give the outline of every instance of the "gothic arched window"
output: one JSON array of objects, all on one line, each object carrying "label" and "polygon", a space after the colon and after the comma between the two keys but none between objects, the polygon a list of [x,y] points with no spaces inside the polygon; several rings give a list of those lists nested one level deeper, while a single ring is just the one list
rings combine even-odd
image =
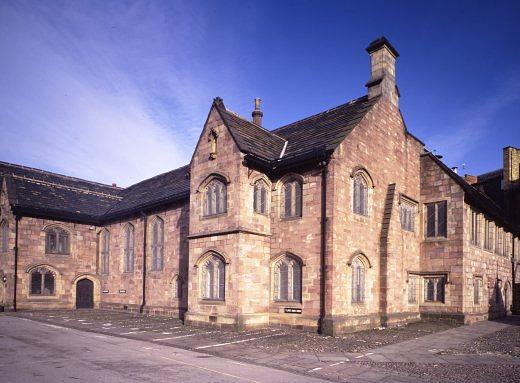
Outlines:
[{"label": "gothic arched window", "polygon": [[354,176],[353,183],[353,209],[354,213],[367,216],[368,214],[368,183],[364,176],[360,172]]},{"label": "gothic arched window", "polygon": [[351,265],[352,269],[352,302],[356,303],[364,301],[365,297],[365,266],[359,257],[358,257],[353,260]]},{"label": "gothic arched window", "polygon": [[301,302],[301,264],[295,259],[289,256],[285,256],[275,263],[273,272],[274,300],[277,301],[284,301]]},{"label": "gothic arched window", "polygon": [[284,183],[282,192],[283,196],[282,201],[283,205],[282,216],[285,218],[302,217],[302,184],[300,180],[296,179],[292,179]]},{"label": "gothic arched window", "polygon": [[213,254],[203,262],[201,269],[201,295],[203,299],[218,300],[224,300],[225,296],[225,264],[223,260],[220,256]]},{"label": "gothic arched window", "polygon": [[69,232],[59,227],[50,227],[45,230],[45,236],[46,240],[45,245],[45,249],[46,253],[51,254],[70,254],[70,241]]},{"label": "gothic arched window", "polygon": [[227,190],[226,186],[224,182],[218,179],[214,179],[205,186],[204,192],[204,210],[203,212],[204,216],[209,216],[224,213],[227,211]]},{"label": "gothic arched window", "polygon": [[257,213],[267,215],[268,213],[268,191],[266,183],[262,180],[259,180],[254,183],[254,198],[253,202],[254,210]]},{"label": "gothic arched window", "polygon": [[164,262],[164,222],[160,217],[156,217],[152,227],[152,271],[159,271],[163,270]]},{"label": "gothic arched window", "polygon": [[108,230],[105,229],[100,232],[98,236],[99,258],[99,262],[100,272],[103,274],[109,274],[109,252],[110,234]]},{"label": "gothic arched window", "polygon": [[50,296],[55,294],[55,274],[50,270],[44,267],[39,267],[31,271],[30,276],[30,295],[43,295]]},{"label": "gothic arched window", "polygon": [[134,272],[134,226],[130,223],[126,225],[124,233],[124,272]]}]

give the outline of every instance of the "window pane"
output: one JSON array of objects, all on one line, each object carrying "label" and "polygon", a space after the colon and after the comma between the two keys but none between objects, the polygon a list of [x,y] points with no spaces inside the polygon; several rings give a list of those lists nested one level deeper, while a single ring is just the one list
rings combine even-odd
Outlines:
[{"label": "window pane", "polygon": [[44,287],[43,294],[46,295],[54,295],[54,275],[50,272],[48,272],[44,274]]},{"label": "window pane", "polygon": [[47,252],[51,253],[56,252],[57,252],[57,235],[55,231],[53,230],[49,230],[46,235],[47,241]]},{"label": "window pane", "polygon": [[443,201],[437,204],[438,212],[438,229],[437,236],[446,237],[447,235],[447,201]]},{"label": "window pane", "polygon": [[299,182],[295,181],[294,183],[295,197],[295,216],[297,217],[301,217],[302,215],[302,186]]},{"label": "window pane", "polygon": [[279,287],[279,299],[282,300],[288,300],[288,283],[289,285],[288,276],[288,266],[285,261],[280,262],[279,271],[280,278]]},{"label": "window pane", "polygon": [[31,294],[36,295],[37,295],[41,294],[42,276],[40,272],[38,271],[33,271],[31,274]]},{"label": "window pane", "polygon": [[218,299],[222,299],[222,301],[225,297],[225,264],[221,261],[219,259],[218,278]]},{"label": "window pane", "polygon": [[260,195],[260,211],[262,214],[266,214],[267,212],[267,192],[266,188],[262,186],[261,188]]},{"label": "window pane", "polygon": [[301,301],[301,268],[299,264],[295,262],[293,262],[293,301]]},{"label": "window pane", "polygon": [[436,213],[435,204],[429,204],[427,205],[426,220],[426,233],[427,237],[435,237],[436,235],[435,225],[436,221]]},{"label": "window pane", "polygon": [[287,217],[292,217],[292,205],[291,207],[292,201],[292,183],[286,183],[284,186],[284,216]]}]

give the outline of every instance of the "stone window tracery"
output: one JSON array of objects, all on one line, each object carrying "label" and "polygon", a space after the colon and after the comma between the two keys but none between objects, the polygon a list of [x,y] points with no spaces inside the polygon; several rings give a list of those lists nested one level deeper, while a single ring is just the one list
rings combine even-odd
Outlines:
[{"label": "stone window tracery", "polygon": [[207,258],[202,265],[201,270],[201,295],[203,299],[212,300],[225,300],[225,264],[222,258],[216,254],[213,254]]},{"label": "stone window tracery", "polygon": [[50,227],[45,230],[45,250],[47,254],[70,254],[70,239],[69,232],[59,227]]},{"label": "stone window tracery", "polygon": [[164,266],[164,221],[157,216],[153,223],[152,228],[152,271],[162,271]]},{"label": "stone window tracery", "polygon": [[254,210],[257,213],[267,215],[268,213],[268,190],[267,186],[263,180],[259,180],[254,183],[254,196],[253,200]]},{"label": "stone window tracery", "polygon": [[369,188],[368,183],[366,179],[362,173],[358,173],[354,175],[353,184],[353,209],[354,213],[361,215],[368,216],[368,202]]},{"label": "stone window tracery", "polygon": [[282,197],[283,208],[282,211],[282,218],[291,218],[302,217],[302,182],[297,179],[291,179],[283,184]]},{"label": "stone window tracery", "polygon": [[227,210],[227,188],[225,184],[222,180],[215,178],[209,182],[206,186],[204,190],[204,205],[203,216],[210,216],[225,213]]},{"label": "stone window tracery", "polygon": [[275,301],[301,302],[301,282],[302,274],[301,265],[297,260],[290,256],[286,255],[275,263],[273,272],[274,298]]},{"label": "stone window tracery", "polygon": [[54,272],[44,267],[39,267],[32,270],[30,274],[30,294],[35,295],[50,296],[55,295],[55,276]]},{"label": "stone window tracery", "polygon": [[365,265],[361,260],[359,256],[353,260],[351,265],[352,269],[352,303],[359,303],[364,302],[365,298]]},{"label": "stone window tracery", "polygon": [[134,272],[134,226],[130,223],[126,225],[124,235],[124,272]]},{"label": "stone window tracery", "polygon": [[110,239],[110,234],[108,230],[105,229],[100,232],[98,236],[99,250],[99,262],[100,272],[103,274],[109,274],[109,261]]}]

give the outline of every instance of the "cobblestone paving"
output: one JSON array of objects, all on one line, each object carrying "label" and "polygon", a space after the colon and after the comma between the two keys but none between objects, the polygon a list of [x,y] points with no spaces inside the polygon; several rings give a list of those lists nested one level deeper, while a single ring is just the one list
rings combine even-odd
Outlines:
[{"label": "cobblestone paving", "polygon": [[[504,322],[482,322],[475,325],[458,327],[449,322],[421,322],[398,328],[366,331],[335,338],[322,336],[308,332],[282,328],[271,328],[240,333],[216,329],[185,326],[178,320],[169,318],[144,316],[126,312],[95,310],[62,310],[57,311],[21,312],[14,315],[46,323],[51,326],[69,327],[104,334],[140,340],[149,342],[152,350],[154,344],[176,347],[267,366],[341,382],[450,382],[520,382],[520,360],[518,356],[520,317],[511,318]],[[488,353],[487,349],[495,349],[500,352]],[[470,346],[475,344],[479,346],[473,350]]]}]

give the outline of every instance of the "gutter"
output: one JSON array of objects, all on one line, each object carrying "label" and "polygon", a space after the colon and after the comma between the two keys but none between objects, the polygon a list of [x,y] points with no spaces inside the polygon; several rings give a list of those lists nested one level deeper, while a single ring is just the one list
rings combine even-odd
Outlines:
[{"label": "gutter", "polygon": [[19,222],[21,218],[19,215],[15,216],[15,233],[14,262],[14,277],[13,300],[13,309],[16,313],[17,309],[17,293],[18,271],[18,254],[19,250],[18,249],[19,227]]},{"label": "gutter", "polygon": [[139,313],[143,313],[146,302],[146,284],[147,262],[146,252],[147,248],[147,215],[143,212],[141,212],[143,223],[143,263],[142,286],[142,302],[139,308]]}]

